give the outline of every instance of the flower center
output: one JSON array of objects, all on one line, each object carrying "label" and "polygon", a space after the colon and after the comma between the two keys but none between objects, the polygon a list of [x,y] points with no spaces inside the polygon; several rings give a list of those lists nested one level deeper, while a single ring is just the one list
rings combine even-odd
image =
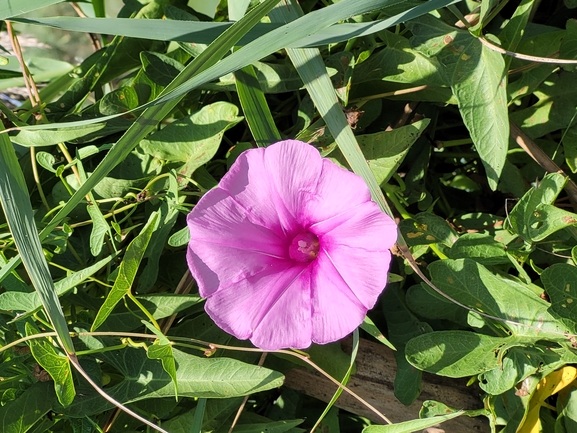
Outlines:
[{"label": "flower center", "polygon": [[319,247],[319,240],[315,234],[308,232],[304,232],[295,236],[289,247],[289,254],[292,259],[299,262],[306,263],[310,262],[318,257]]}]

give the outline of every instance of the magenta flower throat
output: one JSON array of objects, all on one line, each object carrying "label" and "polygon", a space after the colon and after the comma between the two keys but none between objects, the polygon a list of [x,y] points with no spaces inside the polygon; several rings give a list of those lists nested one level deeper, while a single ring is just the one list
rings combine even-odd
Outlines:
[{"label": "magenta flower throat", "polygon": [[321,157],[314,147],[296,140],[285,140],[264,148],[252,149],[241,154],[217,187],[204,195],[186,219],[191,235],[187,256],[190,271],[198,283],[200,295],[206,298],[205,310],[220,328],[240,339],[250,339],[255,346],[267,350],[286,348],[308,348],[312,342],[322,344],[338,340],[349,334],[361,324],[368,310],[373,307],[386,284],[391,255],[390,250],[396,240],[397,229],[393,221],[372,202],[369,191],[362,178]]}]

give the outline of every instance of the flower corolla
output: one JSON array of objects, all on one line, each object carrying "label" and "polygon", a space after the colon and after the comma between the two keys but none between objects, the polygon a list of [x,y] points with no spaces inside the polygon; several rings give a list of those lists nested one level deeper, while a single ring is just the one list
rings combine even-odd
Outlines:
[{"label": "flower corolla", "polygon": [[202,197],[186,219],[191,236],[187,254],[189,268],[198,285],[200,295],[206,298],[205,310],[219,327],[240,339],[250,339],[255,346],[267,350],[290,348],[305,349],[313,343],[324,344],[338,340],[350,333],[362,323],[367,311],[373,307],[386,284],[391,257],[390,249],[396,241],[397,230],[393,221],[371,200],[370,193],[362,178],[321,157],[318,151],[310,145],[296,140],[284,140],[266,148],[250,149],[241,154],[217,186]]}]

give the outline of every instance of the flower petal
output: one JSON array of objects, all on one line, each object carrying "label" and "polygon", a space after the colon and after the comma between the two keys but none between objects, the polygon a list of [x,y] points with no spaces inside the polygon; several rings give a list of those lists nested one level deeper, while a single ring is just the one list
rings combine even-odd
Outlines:
[{"label": "flower petal", "polygon": [[320,253],[313,268],[311,284],[312,300],[312,339],[314,343],[323,344],[339,340],[349,334],[361,324],[368,310],[357,298],[333,266],[326,254]]},{"label": "flower petal", "polygon": [[280,236],[286,236],[287,232],[292,234],[300,227],[293,215],[287,208],[282,197],[276,188],[271,178],[271,174],[265,160],[269,148],[250,149],[242,153],[219,183],[219,187],[227,192],[244,208],[247,215],[253,222],[273,230]]},{"label": "flower petal", "polygon": [[245,210],[222,189],[217,188],[207,193],[188,216],[187,221],[191,236],[187,257],[191,272],[198,283],[201,296],[208,296],[220,287],[227,286],[267,269],[270,265],[288,257],[288,247],[286,240],[279,238],[274,231],[253,223],[249,220]]},{"label": "flower petal", "polygon": [[219,327],[241,339],[249,338],[256,346],[266,350],[273,350],[290,347],[301,348],[307,347],[311,344],[310,279],[305,266],[295,266],[285,263],[272,266],[269,270],[218,291],[208,298],[205,307],[206,311]]},{"label": "flower petal", "polygon": [[321,248],[328,257],[332,265],[355,295],[367,309],[371,309],[375,304],[380,294],[385,287],[391,259],[390,249],[396,240],[397,234],[397,228],[392,219],[382,212],[374,202],[367,202],[336,217],[314,225],[310,228],[319,238]]},{"label": "flower petal", "polygon": [[264,160],[266,169],[269,174],[271,181],[285,205],[285,209],[299,222],[302,229],[306,223],[307,208],[306,203],[314,199],[323,167],[323,160],[317,150],[309,144],[295,140],[286,140],[267,147]]},{"label": "flower petal", "polygon": [[358,175],[338,166],[328,159],[323,159],[322,164],[322,172],[314,194],[309,201],[305,203],[305,210],[303,213],[310,223],[320,222],[336,216],[351,209],[363,203],[371,201],[370,192],[363,179]]}]

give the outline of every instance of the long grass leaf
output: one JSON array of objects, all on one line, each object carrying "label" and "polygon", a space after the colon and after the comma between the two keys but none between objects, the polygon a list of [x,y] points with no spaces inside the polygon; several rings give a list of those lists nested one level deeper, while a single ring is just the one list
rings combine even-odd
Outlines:
[{"label": "long grass leaf", "polygon": [[[361,3],[356,0],[344,0],[339,3],[311,13],[274,30],[255,40],[229,56],[195,76],[184,82],[180,78],[187,76],[184,69],[177,78],[179,85],[169,87],[155,100],[131,111],[134,111],[165,103],[180,97],[199,86],[232,72],[261,59],[302,39],[303,34],[310,35],[328,27],[337,22],[354,16],[398,4],[401,0],[367,0]],[[443,5],[453,3],[453,0],[432,0],[383,21],[382,25],[388,27],[429,12]],[[50,125],[37,125],[26,127],[28,129],[74,128],[83,125],[105,121],[124,115],[129,112],[124,112],[119,114],[81,121],[61,123]],[[247,23],[246,19],[253,14],[254,10],[233,26],[239,26]],[[249,29],[243,29],[245,35]],[[147,125],[138,125],[139,129]],[[231,26],[230,35],[234,33]]]},{"label": "long grass leaf", "polygon": [[243,112],[252,134],[258,147],[263,147],[281,139],[281,136],[275,124],[264,94],[261,88],[253,66],[249,65],[235,72],[235,81],[238,95],[242,108]]},{"label": "long grass leaf", "polygon": [[34,219],[34,215],[23,175],[12,144],[7,135],[3,134],[0,137],[0,199],[11,232],[23,263],[34,287],[37,291],[49,319],[53,325],[65,350],[69,353],[74,353],[74,347],[68,329],[65,317],[55,290],[54,285],[44,254]]},{"label": "long grass leaf", "polygon": [[[54,217],[40,234],[41,239],[45,238],[78,204],[86,194],[90,191],[120,162],[124,160],[137,144],[175,107],[179,100],[168,98],[165,104],[150,107],[143,112],[107,154],[88,179],[75,193],[66,204]],[[240,38],[274,7],[276,0],[267,0],[255,8],[220,37],[188,65],[164,90],[164,95],[169,93],[180,86],[196,74],[212,66],[233,47]]]},{"label": "long grass leaf", "polygon": [[7,18],[16,16],[32,11],[54,4],[62,2],[60,0],[16,0],[12,1],[0,1],[0,20],[3,20]]}]

